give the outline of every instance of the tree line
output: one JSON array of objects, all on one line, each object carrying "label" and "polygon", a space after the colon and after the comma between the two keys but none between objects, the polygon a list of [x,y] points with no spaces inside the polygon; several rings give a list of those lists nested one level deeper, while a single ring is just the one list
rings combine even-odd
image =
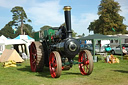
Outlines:
[{"label": "tree line", "polygon": [[[97,33],[99,34],[110,35],[122,33],[123,34],[128,33],[127,29],[126,31],[127,25],[123,24],[124,17],[119,14],[120,10],[121,11],[119,3],[113,0],[101,0],[101,2],[99,6],[98,7],[98,13],[96,13],[100,16],[99,17],[98,19],[91,22],[88,28],[85,28],[85,30],[88,29],[90,33],[90,31],[92,31],[96,34]],[[32,21],[29,19],[28,19],[27,15],[24,10],[23,7],[17,6],[15,7],[13,7],[11,11],[12,13],[12,21],[9,21],[0,31],[0,35],[3,35],[10,38],[14,38],[19,35],[22,34],[20,35],[26,34],[32,37],[34,37],[34,35],[35,31],[34,31],[32,26],[28,24],[25,23],[27,22],[31,23]],[[40,32],[41,30],[42,32],[47,29],[51,28],[53,27],[49,26],[45,25],[40,28]],[[84,32],[82,35],[77,35],[77,33],[72,30],[73,32],[73,37],[77,37],[76,36],[80,37],[84,37],[85,36]],[[64,25],[65,25],[65,23],[61,24]]]}]

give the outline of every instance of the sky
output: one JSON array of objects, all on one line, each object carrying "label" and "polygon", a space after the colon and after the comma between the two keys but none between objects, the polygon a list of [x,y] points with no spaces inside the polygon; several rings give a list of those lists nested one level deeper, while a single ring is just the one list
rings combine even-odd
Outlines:
[{"label": "sky", "polygon": [[[72,28],[78,35],[82,35],[84,33],[87,37],[87,35],[92,34],[93,34],[92,32],[90,33],[89,32],[87,29],[90,23],[97,19],[98,19],[99,16],[97,15],[98,9],[98,5],[99,5],[101,0],[0,0],[0,29],[2,29],[8,22],[12,20],[12,13],[10,12],[12,8],[16,6],[20,6],[23,7],[27,15],[28,19],[30,19],[33,21],[30,23],[26,23],[31,25],[35,31],[39,31],[42,26],[48,25],[54,27],[58,27],[65,22],[64,18],[64,14],[63,7],[66,6],[70,6],[72,7],[71,14],[71,20]],[[127,25],[128,25],[128,0],[114,0],[118,2],[119,2],[122,11],[119,12],[119,14],[125,18],[123,23]]]}]

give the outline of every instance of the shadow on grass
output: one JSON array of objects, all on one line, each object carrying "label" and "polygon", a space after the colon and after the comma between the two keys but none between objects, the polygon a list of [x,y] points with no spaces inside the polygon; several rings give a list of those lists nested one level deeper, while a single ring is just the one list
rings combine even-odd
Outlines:
[{"label": "shadow on grass", "polygon": [[[26,72],[24,71],[32,73],[36,76],[49,78],[52,78],[48,67],[44,67],[43,71],[41,72],[33,72],[31,71],[31,67],[30,66],[26,66],[23,68],[18,68],[17,70],[24,72]],[[82,75],[79,71],[79,73],[68,72],[68,70],[62,70],[63,73],[60,75],[78,75],[81,76],[79,75],[83,76]],[[35,73],[36,73],[36,74],[35,75]]]},{"label": "shadow on grass", "polygon": [[23,68],[18,68],[19,71],[25,71],[32,72],[31,69],[31,67],[30,66],[26,66]]},{"label": "shadow on grass", "polygon": [[[34,74],[37,76],[49,78],[51,78],[50,71],[49,73],[49,68],[48,67],[44,67],[44,68],[42,72],[35,72],[38,74]],[[25,66],[24,68],[20,68],[17,70],[22,71],[24,71],[32,73],[35,73],[31,71],[31,67],[29,66]]]},{"label": "shadow on grass", "polygon": [[83,75],[81,73],[77,73],[69,72],[64,72],[63,76],[64,75]]},{"label": "shadow on grass", "polygon": [[36,76],[49,78],[52,78],[48,67],[44,67],[43,71],[42,72],[38,72],[38,74]]},{"label": "shadow on grass", "polygon": [[120,70],[114,70],[112,71],[124,73],[128,73],[128,71]]}]

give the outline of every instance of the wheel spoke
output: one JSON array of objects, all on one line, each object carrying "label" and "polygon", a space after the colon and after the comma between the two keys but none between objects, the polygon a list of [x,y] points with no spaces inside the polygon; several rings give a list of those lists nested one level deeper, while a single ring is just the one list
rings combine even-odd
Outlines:
[{"label": "wheel spoke", "polygon": [[36,63],[36,59],[34,59],[32,63],[35,64]]},{"label": "wheel spoke", "polygon": [[82,69],[85,70],[85,65],[84,66],[83,64]]},{"label": "wheel spoke", "polygon": [[54,64],[53,66],[54,68],[57,67],[57,64]]},{"label": "wheel spoke", "polygon": [[89,60],[86,60],[85,63],[87,66],[89,64]]},{"label": "wheel spoke", "polygon": [[36,53],[32,53],[33,56],[37,56],[37,54]]},{"label": "wheel spoke", "polygon": [[86,65],[86,73],[87,73],[89,69],[88,65]]}]

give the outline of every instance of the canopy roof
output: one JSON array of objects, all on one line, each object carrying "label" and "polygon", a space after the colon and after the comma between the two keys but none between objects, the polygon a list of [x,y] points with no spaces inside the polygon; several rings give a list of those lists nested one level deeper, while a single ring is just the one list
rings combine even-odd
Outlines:
[{"label": "canopy roof", "polygon": [[20,44],[26,44],[26,42],[22,40],[11,39],[7,39],[5,42],[5,45],[9,45]]},{"label": "canopy roof", "polygon": [[78,38],[81,40],[103,40],[116,39],[120,39],[117,37],[113,37],[100,34],[93,34],[95,35],[91,35],[84,37]]},{"label": "canopy roof", "polygon": [[1,34],[0,39],[6,40],[7,39],[3,34],[2,36]]},{"label": "canopy roof", "polygon": [[25,39],[29,40],[34,39],[27,35],[20,35],[15,38],[13,39]]}]

